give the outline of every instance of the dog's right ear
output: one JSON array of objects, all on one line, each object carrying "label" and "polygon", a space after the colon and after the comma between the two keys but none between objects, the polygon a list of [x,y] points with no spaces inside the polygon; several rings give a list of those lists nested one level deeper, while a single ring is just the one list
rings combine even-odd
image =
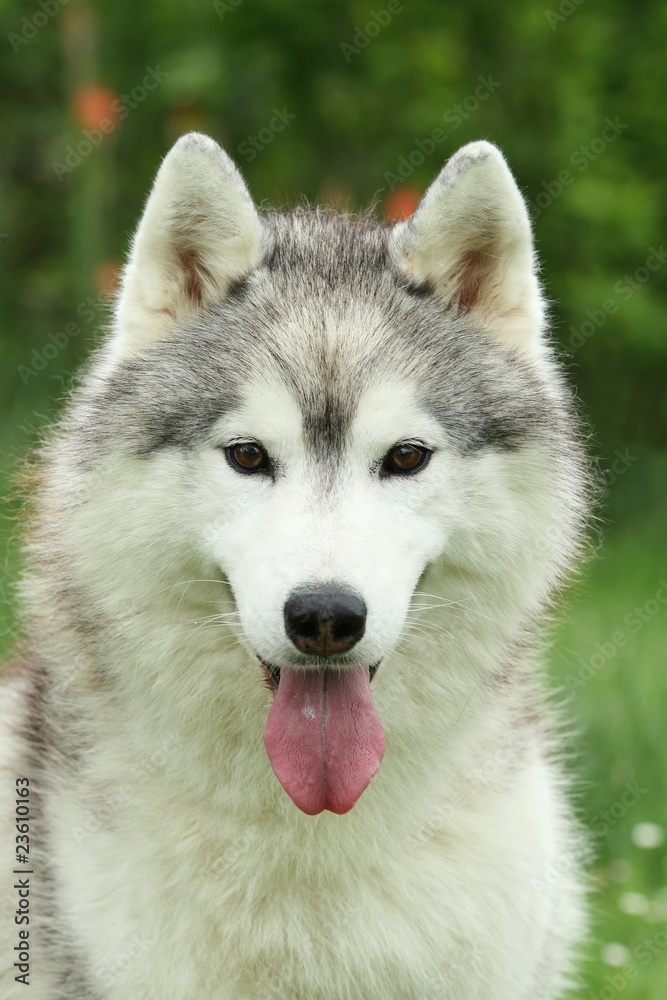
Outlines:
[{"label": "dog's right ear", "polygon": [[189,133],[178,140],[162,162],[134,238],[118,301],[114,349],[121,356],[131,355],[168,336],[170,331],[189,319],[196,311],[223,299],[231,285],[244,277],[261,262],[265,251],[265,232],[249,193],[237,168],[215,141],[200,133]]}]

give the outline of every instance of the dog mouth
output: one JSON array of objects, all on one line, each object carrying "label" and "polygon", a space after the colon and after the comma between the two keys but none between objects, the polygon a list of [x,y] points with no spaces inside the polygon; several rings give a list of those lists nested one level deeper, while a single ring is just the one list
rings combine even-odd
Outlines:
[{"label": "dog mouth", "polygon": [[280,667],[260,659],[267,685],[274,695],[264,730],[264,743],[273,771],[285,791],[299,809],[308,815],[315,815],[325,810],[340,814],[346,813],[354,806],[377,772],[384,754],[385,744],[382,725],[373,700],[370,685],[380,663],[358,666]]},{"label": "dog mouth", "polygon": [[258,657],[259,662],[262,666],[265,685],[274,693],[278,691],[281,675],[281,668],[275,665],[269,663]]},{"label": "dog mouth", "polygon": [[[281,667],[263,660],[261,657],[257,657],[260,664],[263,669],[263,676],[266,687],[274,694],[278,692],[281,676]],[[372,683],[381,663],[381,659],[375,663],[368,666],[369,674],[369,683]]]}]

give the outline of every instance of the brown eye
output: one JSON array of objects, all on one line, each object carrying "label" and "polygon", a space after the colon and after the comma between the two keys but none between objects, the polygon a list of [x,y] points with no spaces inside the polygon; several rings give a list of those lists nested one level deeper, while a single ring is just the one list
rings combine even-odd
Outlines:
[{"label": "brown eye", "polygon": [[264,473],[269,471],[269,459],[265,450],[258,444],[251,442],[244,442],[226,448],[225,453],[229,464],[236,470],[243,473]]},{"label": "brown eye", "polygon": [[415,473],[426,466],[430,459],[432,452],[428,449],[422,446],[410,443],[402,443],[397,445],[388,452],[384,460],[380,474],[384,476],[393,475],[407,475]]}]

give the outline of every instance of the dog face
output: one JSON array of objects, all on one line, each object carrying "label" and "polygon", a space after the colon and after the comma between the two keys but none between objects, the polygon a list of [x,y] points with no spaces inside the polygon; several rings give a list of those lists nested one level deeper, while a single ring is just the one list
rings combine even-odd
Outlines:
[{"label": "dog face", "polygon": [[[292,595],[326,589],[357,595],[365,606],[363,633],[349,650],[337,650],[341,663],[378,663],[398,641],[418,579],[439,559],[487,570],[549,548],[543,515],[533,505],[557,490],[556,428],[564,421],[555,385],[545,376],[541,297],[535,276],[530,230],[523,202],[500,153],[487,143],[471,144],[452,158],[425,196],[414,217],[391,230],[322,213],[259,217],[234,166],[214,143],[200,136],[185,136],[163,163],[137,234],[118,309],[117,332],[111,343],[111,381],[125,408],[133,408],[134,448],[146,458],[142,471],[153,469],[150,457],[168,450],[171,464],[191,465],[192,515],[196,515],[200,550],[231,584],[248,648],[268,664],[305,665],[319,649],[291,639],[286,607]],[[529,586],[537,575],[525,565]],[[154,495],[170,492],[156,483]]]}]

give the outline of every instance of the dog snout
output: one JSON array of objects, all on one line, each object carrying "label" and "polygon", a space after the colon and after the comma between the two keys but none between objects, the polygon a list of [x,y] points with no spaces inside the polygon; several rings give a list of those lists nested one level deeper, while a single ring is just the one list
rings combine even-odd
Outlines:
[{"label": "dog snout", "polygon": [[365,630],[367,608],[363,598],[353,590],[336,587],[297,590],[286,601],[284,610],[285,628],[289,638],[300,652],[320,656],[329,656],[349,651],[362,637]]}]

